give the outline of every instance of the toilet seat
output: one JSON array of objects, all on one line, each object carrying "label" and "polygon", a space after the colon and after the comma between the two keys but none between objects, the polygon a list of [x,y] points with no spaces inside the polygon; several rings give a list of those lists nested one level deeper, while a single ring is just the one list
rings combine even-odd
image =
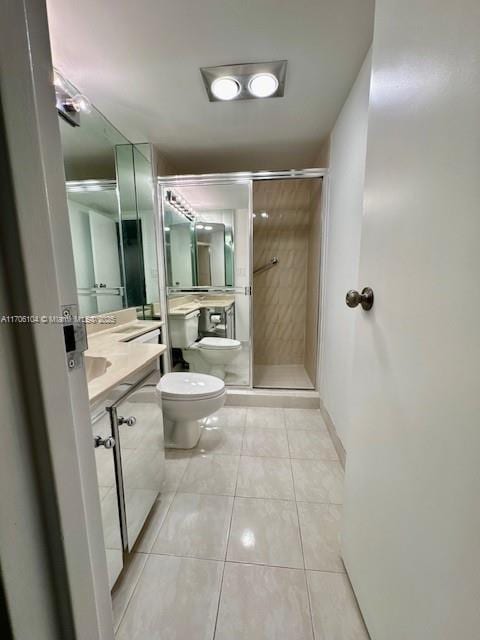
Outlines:
[{"label": "toilet seat", "polygon": [[212,350],[231,349],[236,349],[241,347],[241,342],[237,340],[227,338],[213,337],[205,337],[200,340],[197,344],[200,349]]},{"label": "toilet seat", "polygon": [[157,386],[164,400],[175,401],[182,401],[212,399],[222,395],[225,391],[225,385],[223,380],[211,375],[191,372],[173,372],[164,375]]}]

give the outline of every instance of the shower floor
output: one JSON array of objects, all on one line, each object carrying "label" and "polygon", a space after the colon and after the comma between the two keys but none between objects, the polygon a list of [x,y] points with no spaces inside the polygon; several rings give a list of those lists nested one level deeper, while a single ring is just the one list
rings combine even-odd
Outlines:
[{"label": "shower floor", "polygon": [[275,388],[298,389],[314,389],[314,386],[303,365],[280,364],[282,365],[254,365],[253,380],[254,387]]}]

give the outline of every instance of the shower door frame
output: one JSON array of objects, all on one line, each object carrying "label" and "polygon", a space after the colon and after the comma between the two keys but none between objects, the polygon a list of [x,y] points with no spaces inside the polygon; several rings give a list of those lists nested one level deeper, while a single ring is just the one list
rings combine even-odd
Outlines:
[{"label": "shower door frame", "polygon": [[[314,391],[318,391],[320,386],[320,363],[323,350],[323,324],[321,311],[324,294],[324,273],[326,238],[326,231],[328,216],[328,168],[308,168],[272,171],[255,171],[159,176],[157,180],[158,212],[158,255],[159,263],[163,268],[163,273],[166,274],[166,254],[164,248],[164,228],[163,189],[169,187],[218,185],[219,184],[249,184],[249,204],[248,208],[249,222],[249,232],[248,236],[249,248],[249,284],[244,290],[249,299],[249,385],[228,385],[233,389],[255,389],[276,390],[269,387],[254,387],[253,380],[254,331],[253,323],[253,182],[263,180],[310,179],[319,178],[323,180],[322,189],[321,204],[322,226],[319,290],[319,304],[317,312],[317,338],[316,377]],[[167,285],[165,276],[160,296],[160,306],[166,332],[170,340],[168,324],[167,289],[172,289]],[[210,291],[226,292],[231,291],[235,292],[236,287],[209,287]],[[203,291],[206,287],[192,287],[183,289],[186,293]],[[281,391],[288,391],[296,389],[277,389]]]}]

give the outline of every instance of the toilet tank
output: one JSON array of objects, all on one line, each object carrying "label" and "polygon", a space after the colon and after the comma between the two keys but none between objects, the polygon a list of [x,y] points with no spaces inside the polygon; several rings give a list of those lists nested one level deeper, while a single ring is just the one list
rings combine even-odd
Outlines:
[{"label": "toilet tank", "polygon": [[169,315],[169,330],[171,342],[171,347],[176,348],[187,348],[197,340],[198,336],[198,326],[200,313],[198,310],[184,315],[179,315],[173,314]]}]

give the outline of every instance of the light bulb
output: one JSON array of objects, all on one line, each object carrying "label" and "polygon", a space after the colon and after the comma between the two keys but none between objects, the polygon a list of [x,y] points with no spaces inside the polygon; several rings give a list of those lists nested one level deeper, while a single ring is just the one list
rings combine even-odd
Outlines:
[{"label": "light bulb", "polygon": [[251,94],[258,98],[268,97],[274,94],[278,88],[279,85],[278,80],[272,73],[258,73],[251,78],[248,84],[248,88]]},{"label": "light bulb", "polygon": [[85,113],[91,113],[92,109],[92,106],[89,99],[85,95],[81,94],[76,94],[72,99],[72,101],[75,105],[78,111],[81,111]]},{"label": "light bulb", "polygon": [[226,76],[215,79],[211,85],[211,90],[213,94],[217,99],[222,100],[231,100],[235,98],[239,95],[241,88],[239,82],[233,78],[228,76]]}]

